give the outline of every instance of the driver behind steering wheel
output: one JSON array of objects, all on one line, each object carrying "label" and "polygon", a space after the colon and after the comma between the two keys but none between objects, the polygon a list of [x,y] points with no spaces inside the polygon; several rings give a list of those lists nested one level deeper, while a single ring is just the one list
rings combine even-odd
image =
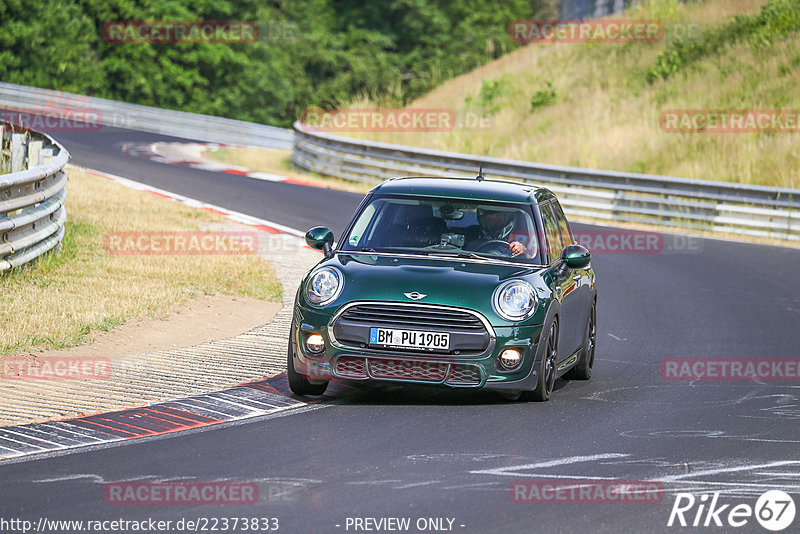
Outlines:
[{"label": "driver behind steering wheel", "polygon": [[526,251],[526,247],[519,241],[510,241],[510,236],[514,228],[514,223],[515,217],[512,212],[481,207],[477,209],[477,217],[480,227],[480,234],[477,240],[470,243],[468,248],[474,250],[478,250],[484,245],[492,241],[503,241],[508,244],[508,250],[512,257],[522,254]]}]

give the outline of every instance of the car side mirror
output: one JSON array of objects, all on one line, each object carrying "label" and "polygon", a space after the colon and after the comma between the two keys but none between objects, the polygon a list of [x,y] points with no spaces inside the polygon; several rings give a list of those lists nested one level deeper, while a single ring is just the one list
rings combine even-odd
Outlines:
[{"label": "car side mirror", "polygon": [[332,254],[332,247],[334,240],[334,235],[332,231],[326,227],[320,226],[309,229],[305,236],[305,240],[308,246],[313,249],[323,251],[326,257],[330,257]]},{"label": "car side mirror", "polygon": [[561,258],[569,268],[577,269],[586,267],[590,263],[591,255],[588,249],[581,245],[577,244],[573,244],[565,247],[561,254]]}]

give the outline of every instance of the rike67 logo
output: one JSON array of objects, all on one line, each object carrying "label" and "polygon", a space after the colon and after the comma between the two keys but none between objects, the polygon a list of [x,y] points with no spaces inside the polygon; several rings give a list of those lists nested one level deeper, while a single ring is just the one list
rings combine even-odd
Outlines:
[{"label": "rike67 logo", "polygon": [[770,531],[776,532],[785,530],[793,523],[796,512],[795,504],[791,496],[785,492],[778,490],[771,490],[761,494],[753,507],[743,503],[734,505],[730,504],[719,504],[719,491],[712,494],[703,494],[698,498],[690,493],[678,493],[669,517],[667,526],[718,527],[738,528],[749,524],[753,518],[764,528]]}]

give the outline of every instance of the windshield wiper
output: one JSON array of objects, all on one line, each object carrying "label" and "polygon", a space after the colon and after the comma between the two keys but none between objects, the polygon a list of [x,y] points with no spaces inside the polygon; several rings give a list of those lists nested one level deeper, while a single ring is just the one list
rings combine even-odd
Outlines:
[{"label": "windshield wiper", "polygon": [[435,256],[437,255],[441,256],[462,258],[475,259],[485,259],[485,257],[468,251],[462,251],[458,252],[450,252],[452,253],[444,252],[436,252],[431,254]]},{"label": "windshield wiper", "polygon": [[359,248],[358,252],[370,253],[386,253],[405,254],[424,255],[426,256],[430,254],[426,251],[420,251],[416,249],[407,250],[394,247],[382,247],[377,250],[373,248],[369,247],[364,247],[360,249]]},{"label": "windshield wiper", "polygon": [[466,251],[463,251],[459,253],[458,252],[457,257],[461,258],[480,259],[485,259],[485,256],[482,256],[475,253]]}]

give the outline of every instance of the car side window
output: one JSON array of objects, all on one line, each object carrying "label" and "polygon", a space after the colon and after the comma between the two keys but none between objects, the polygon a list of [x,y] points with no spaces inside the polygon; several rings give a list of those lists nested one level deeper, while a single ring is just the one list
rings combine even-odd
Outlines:
[{"label": "car side window", "polygon": [[551,204],[551,207],[555,216],[561,236],[562,243],[564,247],[574,243],[574,240],[567,220],[564,214],[563,210],[558,202],[554,200]]},{"label": "car side window", "polygon": [[540,204],[540,211],[545,234],[547,241],[546,251],[549,258],[549,263],[558,258],[563,248],[559,226],[550,207],[550,203]]}]

